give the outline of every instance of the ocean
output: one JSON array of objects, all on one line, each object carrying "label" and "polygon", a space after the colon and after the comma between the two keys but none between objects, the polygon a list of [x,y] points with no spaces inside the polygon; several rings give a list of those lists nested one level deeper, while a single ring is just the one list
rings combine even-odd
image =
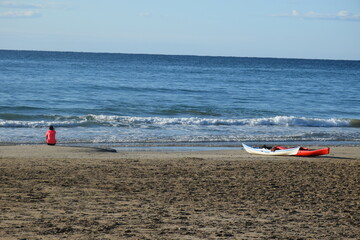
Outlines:
[{"label": "ocean", "polygon": [[258,58],[189,56],[156,55],[144,54],[86,53],[0,50],[0,144],[44,144],[45,134],[49,125],[53,125],[57,132],[58,145],[103,146],[119,148],[144,147],[206,147],[210,148],[237,147],[243,142],[251,144],[325,145],[360,144],[360,61]]}]

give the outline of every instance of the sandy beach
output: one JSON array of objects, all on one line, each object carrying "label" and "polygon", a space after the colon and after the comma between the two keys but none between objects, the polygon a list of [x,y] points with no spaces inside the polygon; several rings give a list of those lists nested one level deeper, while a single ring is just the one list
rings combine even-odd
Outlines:
[{"label": "sandy beach", "polygon": [[190,152],[152,152],[148,151],[128,152],[114,152],[106,149],[37,145],[23,146],[0,146],[0,239],[104,239],[286,239],[360,239],[360,147],[342,146],[332,147],[330,155],[315,157],[275,157],[251,155],[242,150]]}]

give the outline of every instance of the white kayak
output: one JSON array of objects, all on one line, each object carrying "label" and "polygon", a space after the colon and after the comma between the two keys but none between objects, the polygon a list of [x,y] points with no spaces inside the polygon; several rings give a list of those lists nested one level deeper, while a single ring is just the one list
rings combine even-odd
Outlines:
[{"label": "white kayak", "polygon": [[254,148],[243,143],[242,144],[245,150],[249,153],[253,154],[268,155],[276,156],[287,155],[296,155],[298,152],[300,148],[300,146],[298,147],[285,149],[283,150],[277,150],[273,151],[269,149],[265,148]]}]

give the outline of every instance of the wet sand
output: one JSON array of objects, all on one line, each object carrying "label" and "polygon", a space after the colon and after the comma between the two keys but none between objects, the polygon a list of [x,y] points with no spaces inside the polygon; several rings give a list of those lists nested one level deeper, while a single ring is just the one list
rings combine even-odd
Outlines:
[{"label": "wet sand", "polygon": [[0,239],[175,239],[360,239],[360,147],[332,147],[330,155],[315,157],[275,157],[251,155],[242,150],[190,152],[113,152],[101,149],[52,146],[0,146]]}]

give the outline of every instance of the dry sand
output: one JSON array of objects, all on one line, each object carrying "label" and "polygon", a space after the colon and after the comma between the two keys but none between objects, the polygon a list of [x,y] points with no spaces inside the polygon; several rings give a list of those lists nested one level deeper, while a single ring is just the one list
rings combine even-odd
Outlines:
[{"label": "dry sand", "polygon": [[359,195],[360,151],[359,147],[332,147],[330,155],[319,157],[273,157],[250,155],[242,150],[193,152],[110,152],[99,149],[53,146],[0,146],[0,239],[193,239],[360,239],[360,199]]}]

